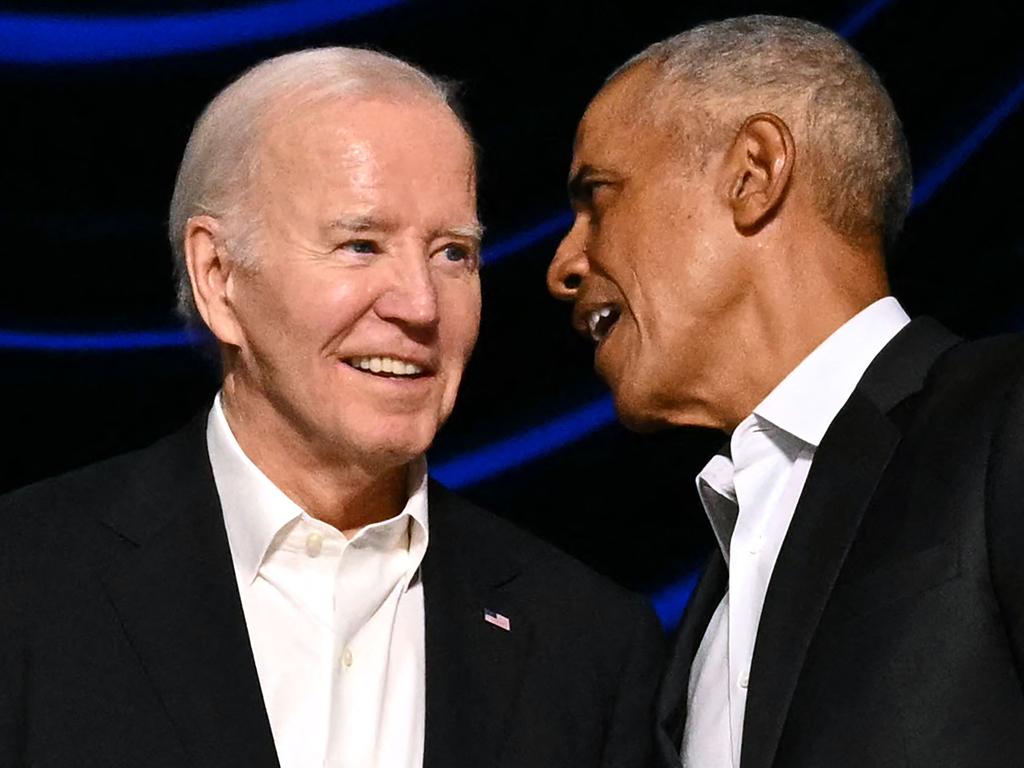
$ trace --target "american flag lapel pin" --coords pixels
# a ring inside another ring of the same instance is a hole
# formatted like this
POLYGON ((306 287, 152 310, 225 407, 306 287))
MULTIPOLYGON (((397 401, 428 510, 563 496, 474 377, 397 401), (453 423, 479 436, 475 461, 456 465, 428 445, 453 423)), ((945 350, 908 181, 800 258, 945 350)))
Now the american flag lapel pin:
POLYGON ((483 615, 485 621, 505 631, 510 631, 511 626, 509 618, 499 613, 486 609, 485 608, 483 615))

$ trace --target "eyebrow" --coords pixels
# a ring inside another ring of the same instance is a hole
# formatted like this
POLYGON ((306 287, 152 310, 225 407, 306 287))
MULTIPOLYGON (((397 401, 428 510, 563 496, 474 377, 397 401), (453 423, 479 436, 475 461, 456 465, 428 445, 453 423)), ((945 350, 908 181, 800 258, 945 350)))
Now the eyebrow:
POLYGON ((390 232, 398 228, 394 221, 365 215, 341 216, 328 223, 327 230, 339 229, 357 232, 376 231, 390 232))
MULTIPOLYGON (((397 222, 391 219, 384 219, 372 216, 357 215, 353 216, 343 216, 333 220, 326 226, 328 230, 345 230, 355 232, 362 232, 375 231, 387 233, 393 232, 400 228, 397 222)), ((447 236, 473 240, 478 242, 482 240, 484 233, 484 227, 477 222, 468 224, 431 230, 430 239, 447 236)))
POLYGON ((434 232, 434 236, 450 236, 473 240, 480 242, 483 238, 485 229, 480 223, 472 223, 474 224, 453 227, 434 232))

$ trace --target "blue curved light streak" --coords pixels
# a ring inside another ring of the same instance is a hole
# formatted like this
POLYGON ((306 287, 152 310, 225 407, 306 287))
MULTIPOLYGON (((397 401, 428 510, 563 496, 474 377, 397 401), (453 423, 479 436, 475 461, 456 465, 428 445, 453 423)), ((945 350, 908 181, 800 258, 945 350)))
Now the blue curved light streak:
POLYGON ((63 14, 0 13, 0 63, 29 65, 64 65, 155 58, 214 50, 237 45, 271 40, 312 30, 322 26, 363 16, 400 4, 405 0, 279 0, 250 6, 189 13, 124 16, 94 16, 63 14))
MULTIPOLYGON (((244 7, 185 13, 114 16, 4 12, 0 14, 0 62, 11 64, 60 65, 154 58, 213 50, 248 43, 264 41, 301 33, 326 25, 364 16, 400 4, 405 0, 279 0, 244 7)), ((855 36, 893 0, 871 0, 838 26, 838 33, 847 37, 855 36)))
POLYGON ((874 0, 861 7, 839 25, 836 31, 839 35, 847 39, 856 35, 873 20, 884 9, 891 4, 892 0, 874 0))
POLYGON ((463 455, 431 465, 431 474, 452 488, 459 489, 492 477, 553 452, 615 421, 614 407, 610 397, 605 396, 543 424, 463 455))
POLYGON ((522 251, 537 244, 566 233, 572 225, 574 216, 571 211, 564 211, 503 240, 483 249, 482 259, 483 265, 490 265, 508 256, 522 251))
POLYGON ((50 352, 101 352, 149 349, 161 349, 188 346, 199 342, 201 336, 183 328, 160 330, 148 330, 132 332, 92 333, 53 333, 0 330, 0 349, 13 351, 50 352))
POLYGON ((926 204, 939 190, 997 130, 1001 124, 1019 109, 1024 102, 1024 78, 997 104, 997 106, 980 122, 935 165, 924 174, 916 184, 913 197, 912 208, 917 208, 926 204))
POLYGON ((664 628, 670 632, 678 626, 687 605, 698 582, 701 571, 698 569, 688 574, 680 580, 661 588, 650 596, 652 604, 664 628))

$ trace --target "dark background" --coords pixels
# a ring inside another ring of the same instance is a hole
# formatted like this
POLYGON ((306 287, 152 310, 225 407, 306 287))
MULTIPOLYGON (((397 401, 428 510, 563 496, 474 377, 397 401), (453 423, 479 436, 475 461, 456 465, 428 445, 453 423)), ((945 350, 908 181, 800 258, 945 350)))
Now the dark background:
MULTIPOLYGON (((547 297, 543 278, 566 212, 564 185, 575 123, 610 70, 650 43, 705 20, 759 11, 804 16, 843 32, 876 68, 890 90, 909 137, 919 191, 903 239, 890 258, 895 293, 912 314, 930 313, 968 337, 1016 329, 1024 322, 1022 207, 1024 200, 1024 46, 1019 42, 1024 13, 1019 1, 759 2, 401 2, 381 11, 247 42, 173 54, 90 61, 42 33, 31 62, 24 61, 25 35, 11 29, 30 15, 65 14, 58 22, 145 15, 150 21, 173 12, 185 22, 210 9, 251 9, 252 2, 34 2, 0 5, 0 175, 0 413, 4 437, 0 463, 0 491, 145 443, 188 419, 216 391, 217 372, 194 346, 136 346, 128 332, 177 329, 164 227, 174 174, 194 118, 215 93, 250 64, 281 52, 323 44, 372 45, 463 83, 464 108, 482 149, 481 208, 495 258, 484 269, 484 315, 480 341, 455 414, 432 450, 432 464, 466 495, 542 535, 621 582, 654 595, 668 623, 678 611, 693 573, 713 543, 692 480, 722 436, 685 430, 646 436, 631 435, 609 421, 604 388, 591 371, 591 347, 568 329, 568 310, 547 297), (582 430, 558 419, 596 401, 597 416, 582 430), (521 248, 504 247, 541 223, 550 233, 521 248), (480 468, 481 453, 498 443, 498 472, 480 468), (125 344, 125 349, 95 349, 96 344, 125 344), (461 472, 476 467, 476 481, 461 472)), ((296 8, 330 4, 279 2, 283 25, 296 8)))

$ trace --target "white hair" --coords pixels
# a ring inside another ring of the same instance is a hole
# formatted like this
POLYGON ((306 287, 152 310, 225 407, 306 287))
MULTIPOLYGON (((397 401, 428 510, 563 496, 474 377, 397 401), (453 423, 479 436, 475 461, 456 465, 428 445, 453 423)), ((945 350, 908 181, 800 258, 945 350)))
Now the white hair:
POLYGON ((876 73, 851 46, 832 31, 804 19, 755 15, 705 24, 652 45, 619 68, 608 81, 641 64, 653 65, 658 81, 647 97, 657 119, 672 121, 692 142, 690 150, 703 155, 712 143, 730 139, 746 117, 759 112, 773 112, 787 122, 805 148, 805 169, 820 213, 835 231, 853 241, 876 240, 885 247, 891 245, 900 231, 911 203, 912 177, 909 153, 900 121, 889 96, 876 73), (695 115, 697 120, 680 119, 683 114, 695 115))
POLYGON ((253 213, 242 210, 258 169, 259 144, 269 112, 285 97, 295 106, 342 97, 413 99, 434 102, 451 110, 469 136, 469 131, 460 116, 451 84, 430 76, 407 62, 373 50, 337 47, 302 50, 272 58, 252 67, 220 92, 203 111, 192 131, 178 172, 170 207, 168 232, 173 254, 179 314, 189 323, 200 324, 186 264, 184 238, 188 219, 203 214, 224 220, 229 254, 242 263, 253 261, 249 242, 255 226, 253 213))

